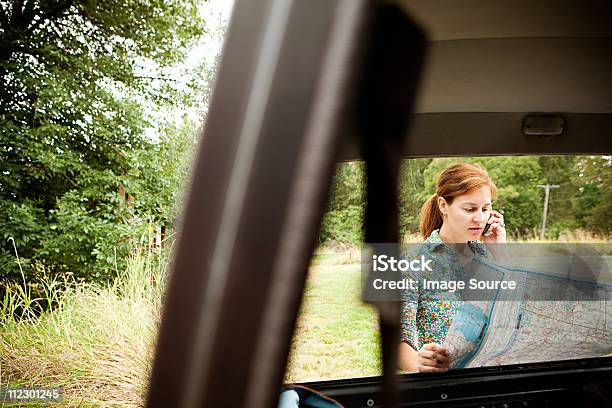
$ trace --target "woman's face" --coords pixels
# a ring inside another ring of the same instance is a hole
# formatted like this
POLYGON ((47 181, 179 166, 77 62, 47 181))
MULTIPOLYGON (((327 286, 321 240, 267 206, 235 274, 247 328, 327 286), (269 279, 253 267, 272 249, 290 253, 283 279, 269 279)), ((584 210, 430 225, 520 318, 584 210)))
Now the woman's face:
POLYGON ((484 227, 489 217, 492 203, 491 198, 491 191, 489 186, 484 185, 476 189, 474 189, 463 195, 454 198, 452 204, 448 204, 443 198, 439 198, 439 208, 442 213, 443 219, 443 227, 448 237, 455 242, 466 242, 472 240, 476 240, 480 238, 484 227))

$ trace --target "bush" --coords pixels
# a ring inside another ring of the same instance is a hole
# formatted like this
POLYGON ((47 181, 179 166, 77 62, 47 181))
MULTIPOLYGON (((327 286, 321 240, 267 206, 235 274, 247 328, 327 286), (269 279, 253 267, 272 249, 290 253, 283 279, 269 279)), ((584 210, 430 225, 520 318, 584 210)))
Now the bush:
POLYGON ((347 243, 357 245, 363 243, 364 236, 362 227, 363 213, 363 208, 359 206, 350 205, 343 209, 328 211, 323 219, 319 235, 320 241, 325 243, 338 242, 347 243))
POLYGON ((164 226, 170 230, 178 216, 196 143, 196 129, 194 123, 186 122, 178 126, 168 126, 162 130, 162 137, 159 141, 125 153, 125 168, 120 175, 111 170, 84 169, 78 177, 78 186, 58 195, 47 210, 33 200, 26 198, 19 203, 7 202, 0 214, 4 244, 0 249, 0 274, 5 282, 21 280, 21 273, 15 253, 15 248, 20 257, 21 267, 28 281, 36 274, 32 265, 43 264, 50 275, 58 277, 69 272, 77 279, 88 281, 106 282, 111 280, 126 267, 126 259, 132 247, 151 245, 155 238, 156 228, 164 226), (14 239, 15 247, 9 238, 14 239))

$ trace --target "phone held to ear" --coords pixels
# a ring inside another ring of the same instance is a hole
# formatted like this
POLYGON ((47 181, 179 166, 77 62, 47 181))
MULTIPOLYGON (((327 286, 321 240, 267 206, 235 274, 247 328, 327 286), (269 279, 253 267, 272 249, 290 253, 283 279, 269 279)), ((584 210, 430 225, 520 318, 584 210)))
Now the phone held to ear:
POLYGON ((491 214, 488 219, 482 232, 482 236, 483 236, 487 233, 491 226, 492 225, 487 222, 491 219, 492 215, 493 214, 491 214))

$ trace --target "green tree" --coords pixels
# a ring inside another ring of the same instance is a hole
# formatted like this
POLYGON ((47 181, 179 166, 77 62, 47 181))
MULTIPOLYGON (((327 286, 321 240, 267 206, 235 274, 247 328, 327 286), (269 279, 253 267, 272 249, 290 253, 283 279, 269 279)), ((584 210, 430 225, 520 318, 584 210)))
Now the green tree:
POLYGON ((356 161, 339 163, 336 167, 336 172, 332 184, 328 205, 328 209, 322 221, 319 233, 319 243, 325 243, 335 242, 357 244, 362 243, 364 238, 363 231, 363 220, 365 204, 365 163, 356 161))
POLYGON ((577 170, 573 180, 573 184, 578 187, 574 199, 576 222, 578 226, 600 235, 608 235, 612 234, 612 157, 608 156, 585 156, 578 158, 576 165, 577 170))
POLYGON ((3 86, 0 90, 0 226, 4 243, 0 248, 0 276, 15 278, 18 271, 9 237, 13 238, 24 263, 39 261, 56 271, 70 270, 80 276, 102 278, 116 266, 128 249, 135 209, 118 194, 121 185, 128 185, 136 170, 134 158, 141 151, 155 152, 156 146, 144 136, 143 130, 149 125, 151 109, 142 108, 163 104, 191 103, 190 94, 166 69, 183 59, 187 48, 201 35, 203 23, 197 14, 197 0, 109 0, 104 2, 88 0, 14 0, 0 2, 0 76, 3 86))
POLYGON ((424 201, 423 193, 425 181, 424 175, 424 171, 433 159, 406 159, 401 162, 400 167, 398 195, 400 237, 412 233, 418 233, 420 221, 420 209, 424 201))
MULTIPOLYGON (((435 182, 438 175, 449 166, 456 163, 475 163, 483 166, 497 186, 498 196, 493 205, 495 209, 503 212, 510 237, 521 238, 537 235, 541 227, 545 191, 537 186, 543 184, 557 184, 560 188, 553 189, 549 201, 546 234, 547 238, 557 238, 561 232, 581 228, 601 236, 612 234, 612 158, 608 156, 569 156, 516 156, 429 158, 403 160, 401 164, 398 191, 401 235, 419 233, 420 209, 425 200, 435 191, 435 182)), ((356 243, 363 242, 361 227, 364 205, 363 176, 363 163, 343 163, 338 165, 328 210, 323 221, 320 237, 323 243, 333 241, 356 243)))
MULTIPOLYGON (((550 190, 549 202, 547 214, 547 220, 546 235, 552 238, 557 238, 560 232, 567 230, 573 230, 577 227, 574 204, 575 202, 574 197, 578 190, 578 186, 574 181, 576 178, 578 170, 576 164, 579 157, 571 155, 569 156, 542 156, 538 159, 541 169, 542 177, 542 181, 549 184, 558 185, 559 187, 550 190)), ((544 190, 541 188, 542 196, 544 190)))

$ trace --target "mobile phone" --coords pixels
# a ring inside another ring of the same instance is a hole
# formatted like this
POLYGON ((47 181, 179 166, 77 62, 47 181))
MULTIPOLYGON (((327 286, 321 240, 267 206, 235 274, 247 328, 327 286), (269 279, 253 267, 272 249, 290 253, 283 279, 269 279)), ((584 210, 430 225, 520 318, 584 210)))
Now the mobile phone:
POLYGON ((492 216, 492 214, 491 214, 488 219, 486 224, 483 230, 482 235, 483 237, 486 234, 491 226, 492 225, 487 222, 490 220, 492 216))

